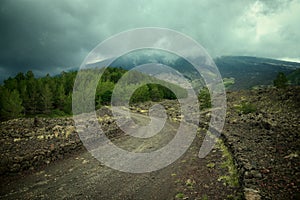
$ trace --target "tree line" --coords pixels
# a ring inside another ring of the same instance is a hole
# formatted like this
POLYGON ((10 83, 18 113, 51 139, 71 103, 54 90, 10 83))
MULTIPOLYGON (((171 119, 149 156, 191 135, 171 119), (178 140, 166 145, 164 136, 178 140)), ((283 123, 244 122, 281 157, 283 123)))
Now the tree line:
POLYGON ((55 116, 72 114, 72 94, 73 84, 76 76, 76 72, 63 72, 58 76, 51 77, 48 73, 45 77, 40 78, 36 78, 32 71, 28 71, 26 74, 19 73, 13 78, 8 78, 0 87, 0 106, 1 120, 3 120, 25 116, 31 117, 37 115, 53 115, 55 116))
MULTIPOLYGON (((4 120, 21 117, 48 116, 54 116, 52 117, 71 115, 72 113, 72 98, 74 82, 77 74, 77 71, 67 72, 62 72, 60 75, 54 76, 47 75, 38 79, 31 70, 26 73, 18 73, 15 77, 6 79, 0 87, 0 120, 4 120)), ((133 82, 129 82, 123 86, 122 91, 125 94, 119 94, 128 99, 132 103, 147 101, 159 101, 163 99, 177 99, 176 95, 169 89, 159 84, 146 84, 138 88, 130 98, 126 92, 136 84, 133 82)), ((95 96, 95 105, 97 109, 104 105, 109 105, 114 87, 119 80, 127 71, 121 68, 115 68, 107 67, 98 83, 95 96)), ((145 80, 145 83, 152 78, 139 72, 135 72, 130 74, 132 77, 128 80, 133 80, 137 78, 145 80)), ((182 98, 187 92, 182 88, 173 84, 169 84, 169 87, 176 91, 182 98)))

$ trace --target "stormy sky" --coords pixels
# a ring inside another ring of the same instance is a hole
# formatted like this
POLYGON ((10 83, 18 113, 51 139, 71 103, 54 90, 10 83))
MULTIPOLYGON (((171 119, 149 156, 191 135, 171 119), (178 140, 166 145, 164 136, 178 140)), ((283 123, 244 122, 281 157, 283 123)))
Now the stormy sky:
POLYGON ((300 24, 300 0, 183 0, 45 0, 0 0, 0 81, 9 76, 13 76, 18 72, 25 72, 31 69, 36 75, 57 74, 64 70, 79 67, 83 60, 94 47, 106 38, 125 30, 143 27, 161 27, 173 29, 181 32, 193 38, 203 46, 212 57, 227 55, 245 55, 289 60, 300 61, 300 24))

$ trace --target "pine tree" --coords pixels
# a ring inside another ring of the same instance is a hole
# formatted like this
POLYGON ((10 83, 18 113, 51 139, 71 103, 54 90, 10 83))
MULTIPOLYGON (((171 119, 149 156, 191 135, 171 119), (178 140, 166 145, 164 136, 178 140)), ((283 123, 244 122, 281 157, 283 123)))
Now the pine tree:
POLYGON ((279 88, 283 88, 287 87, 288 83, 288 80, 286 76, 283 72, 279 72, 277 75, 276 79, 273 81, 275 87, 279 88))
POLYGON ((199 104, 200 102, 200 109, 206 109, 211 108, 212 105, 211 100, 210 94, 208 88, 203 88, 200 92, 198 96, 199 104))
POLYGON ((135 91, 132 96, 130 100, 133 103, 140 102, 144 102, 148 100, 150 100, 150 98, 149 89, 147 85, 144 85, 142 86, 135 90, 135 91))
POLYGON ((151 85, 150 89, 151 87, 150 93, 150 97, 152 101, 158 101, 162 99, 163 98, 163 94, 161 90, 160 91, 157 85, 151 85))
POLYGON ((64 108, 65 102, 67 97, 65 93, 65 89, 63 84, 59 84, 57 87, 56 91, 55 100, 55 104, 58 109, 63 110, 64 108))
POLYGON ((25 80, 22 80, 20 83, 20 85, 18 91, 19 89, 20 98, 21 98, 23 103, 22 104, 24 107, 23 113, 25 116, 27 112, 28 114, 28 111, 25 106, 25 102, 26 102, 30 101, 28 100, 29 98, 27 92, 27 85, 25 80))
POLYGON ((39 94, 38 93, 38 88, 37 81, 34 77, 34 75, 32 71, 28 71, 25 76, 26 77, 27 87, 26 89, 27 93, 27 97, 29 98, 24 99, 24 103, 26 110, 29 114, 35 114, 37 113, 38 101, 39 94))
POLYGON ((24 108, 22 105, 22 100, 19 95, 19 93, 16 89, 11 92, 5 88, 4 88, 1 98, 1 118, 4 119, 8 119, 17 118, 22 116, 22 112, 24 108))
POLYGON ((72 93, 70 93, 66 98, 64 105, 64 109, 62 110, 67 114, 72 114, 72 93))
POLYGON ((52 108, 53 108, 53 95, 48 84, 46 83, 43 88, 43 90, 41 90, 41 94, 42 106, 43 106, 42 111, 47 114, 49 114, 50 113, 52 108))
POLYGON ((110 101, 111 103, 112 91, 110 90, 106 90, 100 97, 102 105, 109 105, 110 101))

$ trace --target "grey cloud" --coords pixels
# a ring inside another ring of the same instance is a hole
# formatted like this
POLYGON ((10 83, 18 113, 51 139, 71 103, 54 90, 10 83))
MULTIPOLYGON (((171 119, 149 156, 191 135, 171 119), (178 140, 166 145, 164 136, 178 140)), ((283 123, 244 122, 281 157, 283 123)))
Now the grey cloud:
POLYGON ((279 58, 285 57, 294 58, 299 58, 300 52, 298 45, 300 41, 300 32, 298 24, 300 20, 300 0, 263 0, 259 1, 249 0, 242 1, 238 0, 189 0, 185 1, 173 0, 111 0, 92 0, 88 1, 84 0, 29 0, 25 1, 19 0, 1 0, 0 5, 0 25, 1 29, 0 36, 0 64, 6 73, 11 75, 15 72, 30 70, 48 73, 56 73, 60 70, 79 66, 88 52, 92 50, 97 44, 112 35, 129 29, 148 26, 154 26, 174 29, 190 36, 204 46, 212 57, 223 55, 252 55, 264 57, 279 58))

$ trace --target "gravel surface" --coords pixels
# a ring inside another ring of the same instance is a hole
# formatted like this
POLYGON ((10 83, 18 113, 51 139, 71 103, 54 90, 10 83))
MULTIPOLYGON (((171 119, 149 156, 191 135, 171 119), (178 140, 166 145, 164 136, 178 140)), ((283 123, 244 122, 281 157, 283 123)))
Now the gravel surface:
MULTIPOLYGON (((0 199, 207 199, 231 199, 235 198, 258 199, 300 199, 300 173, 299 169, 300 129, 299 121, 300 105, 300 87, 294 87, 283 90, 273 89, 263 89, 248 91, 228 92, 227 97, 228 107, 226 121, 222 136, 223 142, 231 154, 238 172, 239 186, 232 186, 221 178, 225 176, 230 176, 229 168, 223 167, 227 160, 224 156, 224 149, 217 145, 210 154, 202 160, 197 157, 199 149, 205 136, 210 115, 209 111, 201 112, 199 129, 195 140, 187 152, 174 163, 160 170, 151 173, 133 174, 120 172, 109 168, 103 165, 95 159, 83 148, 81 143, 70 119, 40 119, 40 125, 32 126, 33 119, 16 119, 1 124, 1 168, 2 172, 8 169, 10 173, 2 173, 0 199), (36 158, 40 163, 33 162, 24 168, 16 164, 36 158), (48 152, 41 157, 34 157, 42 150, 48 152)), ((117 145, 130 151, 138 151, 145 152, 155 150, 167 144, 174 137, 175 132, 170 131, 162 135, 158 135, 146 140, 133 138, 126 135, 119 129, 114 121, 108 108, 104 107, 98 111, 98 121, 102 126, 107 136, 117 145)), ((168 119, 167 125, 176 129, 183 116, 180 115, 178 101, 166 101, 161 104, 167 109, 168 119)), ((134 121, 143 124, 149 123, 146 117, 149 107, 154 103, 149 102, 131 106, 134 121)))

